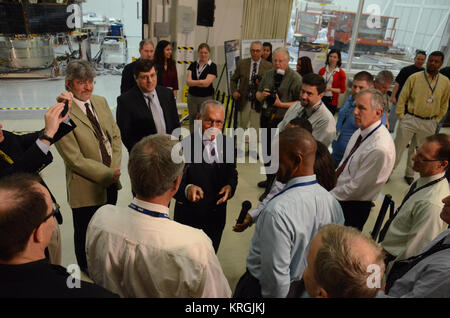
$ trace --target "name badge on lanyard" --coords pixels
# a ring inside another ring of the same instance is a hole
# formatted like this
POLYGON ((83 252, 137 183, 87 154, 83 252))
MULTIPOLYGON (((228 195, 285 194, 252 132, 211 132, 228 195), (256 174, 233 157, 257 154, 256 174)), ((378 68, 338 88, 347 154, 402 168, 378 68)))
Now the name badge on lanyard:
POLYGON ((433 103, 434 99, 433 95, 436 88, 438 84, 439 78, 439 72, 437 76, 436 82, 433 88, 432 88, 425 71, 424 69, 424 76, 431 91, 431 96, 427 99, 427 103, 433 103))

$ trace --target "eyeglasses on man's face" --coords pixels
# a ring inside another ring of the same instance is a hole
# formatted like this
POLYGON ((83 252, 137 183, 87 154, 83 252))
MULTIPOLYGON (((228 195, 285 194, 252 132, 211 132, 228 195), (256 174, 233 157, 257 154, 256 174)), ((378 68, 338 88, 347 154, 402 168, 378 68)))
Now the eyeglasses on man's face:
POLYGON ((441 159, 428 159, 419 151, 419 147, 415 147, 414 152, 414 153, 417 157, 418 160, 422 162, 433 162, 444 161, 441 159))
POLYGON ((221 126, 225 123, 223 121, 217 120, 207 119, 203 119, 204 124, 205 123, 209 126, 221 126))

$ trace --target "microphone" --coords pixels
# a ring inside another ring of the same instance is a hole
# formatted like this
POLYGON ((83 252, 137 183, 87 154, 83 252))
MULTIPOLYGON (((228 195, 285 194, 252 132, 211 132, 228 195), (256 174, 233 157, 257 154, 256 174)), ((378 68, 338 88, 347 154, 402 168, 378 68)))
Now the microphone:
POLYGON ((244 219, 245 219, 246 215, 251 208, 252 205, 250 201, 246 200, 247 201, 242 202, 242 208, 240 213, 236 224, 239 224, 243 223, 244 219))

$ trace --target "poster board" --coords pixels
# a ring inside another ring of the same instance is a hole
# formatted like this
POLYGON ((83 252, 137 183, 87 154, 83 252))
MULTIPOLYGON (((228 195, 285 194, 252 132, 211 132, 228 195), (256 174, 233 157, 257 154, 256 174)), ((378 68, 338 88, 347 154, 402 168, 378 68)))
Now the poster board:
POLYGON ((241 45, 241 55, 243 59, 251 57, 250 52, 250 47, 252 42, 256 41, 260 41, 261 43, 268 42, 272 44, 272 53, 276 48, 280 47, 284 47, 285 43, 284 39, 243 39, 241 45))
POLYGON ((234 73, 237 66, 237 64, 240 59, 240 41, 238 40, 230 40, 224 42, 225 54, 226 61, 227 77, 227 83, 230 88, 230 84, 231 78, 234 73))
POLYGON ((326 58, 328 50, 328 44, 318 44, 307 42, 299 42, 298 58, 305 56, 310 57, 312 63, 313 71, 317 74, 320 69, 325 66, 326 58))

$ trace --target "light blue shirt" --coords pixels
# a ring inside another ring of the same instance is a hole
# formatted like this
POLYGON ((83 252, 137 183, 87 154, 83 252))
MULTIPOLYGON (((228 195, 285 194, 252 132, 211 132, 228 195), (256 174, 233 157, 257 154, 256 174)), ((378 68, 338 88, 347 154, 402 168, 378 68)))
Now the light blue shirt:
POLYGON ((252 275, 260 281, 262 297, 286 297, 292 281, 300 280, 306 265, 307 252, 311 241, 321 226, 332 223, 343 224, 344 218, 341 207, 336 199, 318 183, 287 189, 294 185, 316 181, 316 175, 291 179, 281 193, 273 198, 261 213, 256 224, 254 235, 251 241, 249 255, 247 259, 247 268, 252 275))
MULTIPOLYGON (((437 298, 450 298, 450 249, 446 249, 435 253, 423 259, 413 267, 402 277, 395 281, 387 296, 381 290, 377 296, 378 298, 389 297, 416 298, 426 298, 430 297, 437 298)), ((444 244, 450 244, 450 229, 443 232, 439 235, 425 248, 419 254, 424 253, 445 237, 444 244)))

